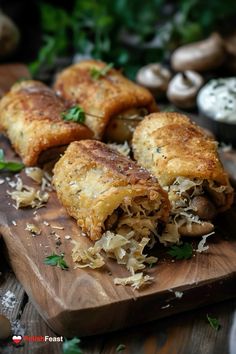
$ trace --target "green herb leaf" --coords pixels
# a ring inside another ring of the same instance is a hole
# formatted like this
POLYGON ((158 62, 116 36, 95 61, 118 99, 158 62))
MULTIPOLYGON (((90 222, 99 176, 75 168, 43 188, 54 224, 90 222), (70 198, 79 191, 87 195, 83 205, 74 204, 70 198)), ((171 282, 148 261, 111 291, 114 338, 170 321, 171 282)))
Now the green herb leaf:
POLYGON ((80 343, 80 339, 76 337, 70 340, 65 339, 62 346, 63 352, 63 354, 82 354, 82 352, 78 345, 80 343))
POLYGON ((57 266, 63 270, 67 270, 69 268, 64 259, 64 254, 58 255, 54 253, 53 254, 45 258, 44 263, 44 264, 53 266, 57 266))
POLYGON ((116 352, 120 352, 123 351, 126 347, 127 346, 123 344, 119 344, 116 349, 116 352))
POLYGON ((68 111, 62 113, 62 118, 67 121, 71 121, 79 123, 84 123, 85 119, 85 113, 82 107, 78 106, 74 106, 69 109, 68 110, 68 111))
POLYGON ((207 319, 211 327, 217 331, 219 330, 221 326, 218 319, 210 317, 207 313, 207 319))
POLYGON ((156 152, 159 153, 161 152, 161 148, 160 147, 156 147, 156 152))
POLYGON ((3 149, 0 149, 0 170, 6 170, 12 172, 17 172, 23 169, 25 164, 16 162, 10 161, 5 161, 4 157, 4 153, 3 149))
POLYGON ((92 68, 90 72, 92 79, 97 80, 102 77, 106 76, 107 74, 114 65, 113 63, 110 63, 108 64, 104 67, 102 69, 92 68))
POLYGON ((183 259, 189 259, 192 257, 193 251, 192 245, 186 242, 186 243, 183 244, 179 246, 172 246, 170 250, 167 253, 174 257, 178 260, 183 259))

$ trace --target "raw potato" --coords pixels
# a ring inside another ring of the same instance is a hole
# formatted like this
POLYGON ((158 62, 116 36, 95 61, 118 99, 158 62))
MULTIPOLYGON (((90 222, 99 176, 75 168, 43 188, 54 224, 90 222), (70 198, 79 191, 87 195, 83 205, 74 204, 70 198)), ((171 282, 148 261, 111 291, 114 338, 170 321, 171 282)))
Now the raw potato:
POLYGON ((4 57, 6 56, 15 50, 19 42, 20 34, 18 29, 9 17, 7 16, 0 10, 0 57, 4 57))
MULTIPOLYGON (((95 79, 92 76, 92 71, 96 70, 100 71, 106 67, 106 63, 94 60, 86 60, 68 67, 59 74, 54 85, 54 88, 58 94, 66 100, 72 105, 77 104, 83 108, 86 114, 86 119, 85 123, 94 133, 96 139, 101 139, 110 120, 115 117, 124 113, 128 110, 136 108, 145 108, 149 114, 158 110, 154 99, 151 93, 146 89, 125 78, 120 71, 111 68, 105 75, 95 79)), ((124 127, 120 121, 121 134, 123 134, 124 127)), ((110 140, 108 135, 106 138, 110 140)), ((127 121, 123 123, 128 124, 127 121)))

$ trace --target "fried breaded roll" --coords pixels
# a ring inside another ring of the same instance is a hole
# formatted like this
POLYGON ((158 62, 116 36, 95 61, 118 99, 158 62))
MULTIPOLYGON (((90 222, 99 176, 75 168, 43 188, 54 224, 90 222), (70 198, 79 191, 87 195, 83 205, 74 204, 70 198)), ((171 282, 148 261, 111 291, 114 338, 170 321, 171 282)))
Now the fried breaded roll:
POLYGON ((53 182, 59 199, 69 214, 76 219, 83 232, 92 240, 97 241, 94 249, 83 252, 80 248, 74 250, 73 255, 74 262, 94 268, 101 266, 100 259, 92 259, 102 249, 113 257, 121 264, 125 264, 132 274, 145 267, 142 263, 152 261, 143 254, 144 246, 153 244, 154 236, 160 233, 168 217, 170 208, 166 192, 163 191, 156 179, 150 175, 148 171, 137 166, 135 162, 122 155, 117 151, 98 141, 88 140, 71 143, 65 153, 55 165, 53 182))
POLYGON ((105 63, 94 60, 87 60, 71 66, 67 68, 59 74, 55 83, 54 88, 57 92, 72 105, 77 104, 83 108, 86 114, 86 125, 94 132, 96 139, 104 138, 109 141, 122 142, 130 140, 134 129, 137 124, 146 114, 157 111, 157 106, 151 93, 146 89, 134 83, 126 78, 118 71, 108 67, 105 63))
POLYGON ((191 122, 189 118, 183 115, 176 113, 156 113, 148 116, 139 124, 134 133, 132 144, 134 156, 140 165, 146 168, 158 178, 160 184, 168 193, 172 209, 170 219, 166 229, 166 241, 177 241, 180 235, 185 236, 199 236, 210 233, 214 228, 211 222, 214 217, 220 212, 227 210, 231 206, 233 199, 233 190, 230 185, 227 173, 224 170, 219 158, 217 151, 217 142, 207 135, 202 128, 191 122))
POLYGON ((6 134, 15 150, 21 157, 25 165, 30 166, 36 165, 39 160, 43 161, 46 154, 50 159, 58 149, 53 149, 67 145, 72 141, 86 138, 91 138, 93 134, 86 126, 75 122, 66 121, 62 119, 62 114, 67 109, 64 102, 50 88, 38 81, 29 80, 14 84, 11 89, 0 101, 0 129, 6 134))

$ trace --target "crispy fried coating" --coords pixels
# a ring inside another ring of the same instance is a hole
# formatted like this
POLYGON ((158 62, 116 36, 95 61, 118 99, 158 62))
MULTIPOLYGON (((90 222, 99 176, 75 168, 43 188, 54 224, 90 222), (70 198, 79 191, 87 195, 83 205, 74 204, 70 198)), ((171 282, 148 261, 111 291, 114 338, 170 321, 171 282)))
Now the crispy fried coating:
POLYGON ((229 183, 228 176, 221 163, 217 151, 217 142, 206 134, 204 130, 191 121, 187 116, 177 113, 167 113, 155 113, 148 116, 139 124, 134 133, 132 144, 135 159, 143 166, 153 173, 158 179, 162 186, 169 186, 174 182, 177 177, 184 177, 190 179, 198 179, 205 180, 218 186, 224 186, 225 202, 221 209, 222 211, 228 209, 232 203, 233 199, 233 190, 229 183))
POLYGON ((66 145, 75 140, 91 138, 93 134, 86 126, 78 123, 64 121, 61 113, 66 111, 66 104, 48 87, 39 81, 29 80, 14 84, 10 91, 0 100, 0 129, 6 134, 15 150, 21 157, 25 165, 30 166, 36 165, 41 153, 51 148, 66 145))
POLYGON ((134 83, 123 76, 118 70, 110 69, 105 75, 95 79, 92 76, 92 69, 101 70, 107 65, 102 62, 94 60, 87 60, 71 66, 67 68, 59 74, 54 85, 56 92, 70 103, 70 105, 78 104, 86 111, 86 124, 94 133, 96 138, 101 139, 109 120, 116 115, 126 110, 133 108, 146 108, 149 114, 150 113, 158 110, 154 99, 151 93, 146 89, 134 83))
POLYGON ((87 235, 93 240, 99 239, 106 230, 114 223, 118 222, 119 217, 132 217, 132 209, 135 216, 136 224, 139 219, 147 219, 154 220, 155 227, 159 222, 164 224, 168 218, 170 208, 166 192, 162 190, 155 177, 152 177, 147 170, 139 167, 136 163, 112 149, 103 143, 93 140, 84 140, 79 142, 74 142, 70 144, 65 153, 56 164, 54 168, 54 173, 53 182, 59 199, 66 209, 69 214, 76 219, 78 224, 87 235), (142 203, 142 211, 136 211, 142 203))

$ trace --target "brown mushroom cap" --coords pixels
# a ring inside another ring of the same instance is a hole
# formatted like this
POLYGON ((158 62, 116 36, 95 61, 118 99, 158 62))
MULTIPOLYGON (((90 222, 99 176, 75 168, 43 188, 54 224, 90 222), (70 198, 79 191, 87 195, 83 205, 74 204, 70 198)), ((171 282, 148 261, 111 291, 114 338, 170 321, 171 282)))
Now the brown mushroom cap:
POLYGON ((191 108, 195 107, 197 94, 202 85, 204 81, 201 75, 193 71, 185 71, 184 73, 180 73, 176 74, 170 82, 168 88, 167 92, 167 96, 170 102, 171 102, 178 107, 183 108, 191 108))
POLYGON ((169 70, 160 64, 156 63, 151 63, 141 68, 138 72, 136 77, 136 81, 141 85, 145 87, 151 91, 154 95, 162 95, 166 93, 168 86, 168 84, 171 78, 171 74, 169 70))
POLYGON ((172 68, 176 71, 180 71, 191 70, 200 72, 213 69, 219 67, 223 63, 225 56, 225 51, 224 42, 220 35, 214 32, 211 36, 204 40, 186 45, 180 47, 173 52, 171 59, 171 64, 172 68))
POLYGON ((16 49, 17 45, 18 45, 20 36, 18 28, 15 25, 11 19, 7 16, 0 10, 0 57, 3 57, 9 54, 16 49))
POLYGON ((11 334, 11 326, 10 322, 8 318, 0 314, 0 340, 5 339, 7 339, 11 334))

